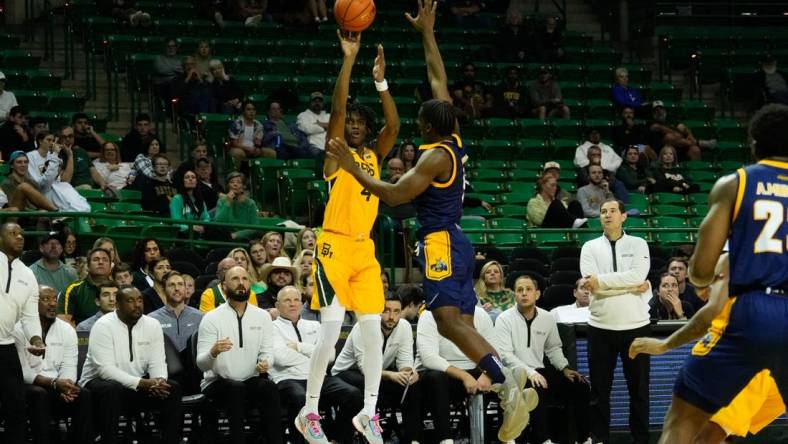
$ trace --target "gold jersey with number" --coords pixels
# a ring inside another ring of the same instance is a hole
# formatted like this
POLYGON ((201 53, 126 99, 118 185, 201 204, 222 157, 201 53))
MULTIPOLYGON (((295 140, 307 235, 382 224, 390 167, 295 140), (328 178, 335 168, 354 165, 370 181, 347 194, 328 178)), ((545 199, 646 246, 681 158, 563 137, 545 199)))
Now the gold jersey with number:
MULTIPOLYGON (((328 183, 329 191, 329 196, 324 215, 323 229, 329 232, 356 238, 365 238, 369 236, 377 216, 379 199, 367 190, 349 173, 339 167, 332 175, 325 178, 328 183)), ((374 178, 380 179, 377 156, 372 150, 365 148, 360 156, 357 151, 352 151, 355 162, 361 170, 374 178)))

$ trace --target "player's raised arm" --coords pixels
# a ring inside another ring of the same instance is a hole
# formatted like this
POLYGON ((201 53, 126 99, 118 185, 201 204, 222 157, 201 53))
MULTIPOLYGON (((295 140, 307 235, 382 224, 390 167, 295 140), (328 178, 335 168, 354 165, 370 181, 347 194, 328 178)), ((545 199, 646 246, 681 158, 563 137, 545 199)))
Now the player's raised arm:
POLYGON ((384 159, 392 149, 396 142, 400 128, 400 120, 395 102, 389 90, 385 77, 385 59, 383 46, 379 44, 377 48, 377 55, 375 59, 373 70, 373 78, 381 99, 385 123, 379 132, 374 150, 379 159, 384 159))
POLYGON ((430 84, 434 99, 450 102, 452 102, 448 89, 448 83, 445 68, 434 34, 434 27, 438 0, 418 0, 419 9, 418 14, 414 19, 409 13, 405 13, 406 17, 417 31, 421 32, 428 72, 428 79, 430 84))
MULTIPOLYGON (((326 140, 330 140, 337 137, 344 139, 345 131, 347 100, 349 92, 349 86, 352 69, 359 51, 361 34, 359 33, 349 33, 337 30, 337 35, 339 39, 343 55, 343 61, 341 69, 336 82, 332 97, 332 108, 328 127, 326 140)), ((338 170, 338 164, 330 158, 326 157, 323 169, 326 178, 338 170)))

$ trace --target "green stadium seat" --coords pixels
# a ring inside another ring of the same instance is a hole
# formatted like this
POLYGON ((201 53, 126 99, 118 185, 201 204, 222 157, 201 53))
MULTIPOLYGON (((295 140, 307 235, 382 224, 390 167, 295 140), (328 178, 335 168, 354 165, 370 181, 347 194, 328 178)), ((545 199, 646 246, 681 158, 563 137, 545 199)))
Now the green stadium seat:
POLYGON ((685 120, 681 122, 691 130, 694 137, 698 140, 708 140, 716 138, 716 131, 714 126, 702 120, 685 120))
POLYGON ((110 203, 107 207, 107 211, 115 213, 133 214, 138 213, 143 213, 143 210, 139 201, 135 202, 127 201, 122 201, 120 202, 114 202, 110 203))
POLYGON ((533 195, 533 193, 524 193, 511 192, 499 195, 500 202, 503 204, 512 205, 512 204, 521 205, 525 204, 526 205, 533 195))
POLYGON ((586 88, 584 83, 574 83, 567 82, 561 84, 561 88, 562 96, 565 100, 569 100, 584 101, 586 98, 586 88))
POLYGON ((197 123, 202 137, 211 145, 215 147, 223 144, 228 135, 229 126, 232 120, 230 117, 225 114, 216 114, 202 113, 197 118, 197 123))
POLYGON ((695 216, 697 217, 691 217, 687 219, 690 227, 696 228, 700 227, 701 224, 705 218, 706 217, 695 216))
MULTIPOLYGON (((585 84, 587 104, 589 107, 588 101, 593 100, 600 101, 606 101, 610 102, 612 95, 612 86, 610 81, 606 82, 589 82, 585 84)), ((588 114, 596 118, 602 118, 608 116, 595 116, 592 114, 588 114)))
POLYGON ((33 91, 17 89, 14 89, 14 93, 17 99, 18 103, 24 104, 25 108, 30 110, 43 111, 47 110, 47 98, 44 94, 33 91))
POLYGON ((633 228, 646 228, 650 226, 647 219, 636 217, 628 217, 624 223, 624 227, 628 229, 633 228))
POLYGON ((484 159, 474 160, 468 161, 465 165, 466 169, 470 170, 475 169, 493 169, 504 170, 509 168, 508 162, 504 160, 484 159))
POLYGON ((507 161, 516 157, 517 153, 516 145, 510 140, 494 139, 484 139, 481 144, 479 152, 480 157, 486 159, 490 159, 498 161, 507 161))
POLYGON ((721 161, 717 163, 717 167, 722 174, 729 174, 734 172, 738 169, 744 166, 742 162, 736 161, 721 161))
POLYGON ((593 229, 601 229, 602 227, 601 223, 601 219, 597 217, 598 218, 588 218, 587 223, 588 228, 593 229))
POLYGON ((510 178, 514 181, 529 181, 534 182, 542 175, 540 170, 515 169, 509 171, 510 178))
POLYGON ((649 223, 651 227, 656 228, 684 228, 688 226, 686 218, 673 216, 656 216, 649 219, 649 223))
POLYGON ((569 119, 554 119, 552 122, 553 131, 552 132, 554 138, 565 139, 574 139, 579 140, 583 138, 584 132, 583 122, 579 120, 569 119))
POLYGON ((543 165, 543 161, 525 160, 520 159, 509 162, 510 168, 516 170, 520 169, 529 170, 537 170, 541 171, 543 165))
POLYGON ((651 205, 651 212, 656 216, 679 216, 683 217, 691 215, 689 208, 684 206, 674 205, 651 205))
POLYGON ((482 170, 478 170, 470 171, 468 174, 471 180, 484 181, 488 181, 503 182, 507 181, 509 177, 506 171, 498 170, 480 169, 482 170))
POLYGON ((496 204, 500 202, 499 195, 488 194, 480 193, 465 193, 465 199, 476 199, 493 204, 496 204))
POLYGON ((533 161, 543 162, 547 153, 548 145, 544 139, 519 139, 517 142, 518 151, 519 153, 518 160, 533 161))
MULTIPOLYGON (((608 64, 598 64, 594 63, 596 64, 587 65, 588 74, 586 79, 588 82, 611 83, 614 79, 614 72, 616 67, 612 65, 608 64)), ((637 84, 641 82, 636 82, 632 79, 629 79, 637 84)))
POLYGON ((587 74, 586 66, 581 64, 563 64, 559 65, 556 65, 556 77, 561 83, 562 94, 566 96, 565 89, 565 84, 571 82, 581 82, 585 81, 587 74))
POLYGON ((525 205, 507 205, 496 205, 494 209, 495 216, 500 217, 514 218, 518 218, 525 219, 526 217, 527 209, 525 205))
MULTIPOLYGON (((598 238, 601 234, 597 231, 586 231, 582 232, 577 232, 573 234, 578 244, 582 245, 583 244, 594 239, 598 238)), ((589 228, 593 228, 590 225, 589 223, 589 228)))
POLYGON ((708 193, 692 193, 686 196, 689 203, 696 204, 706 204, 708 201, 709 196, 708 193))
POLYGON ((21 41, 19 37, 15 35, 11 34, 0 34, 0 50, 11 49, 17 49, 21 41))
POLYGON ((537 119, 521 119, 518 121, 521 137, 528 139, 536 139, 545 140, 551 136, 551 129, 549 121, 537 119))
POLYGON ((719 119, 715 121, 715 125, 719 139, 722 141, 741 142, 746 142, 747 138, 747 128, 735 120, 723 119, 719 119))
POLYGON ((700 182, 708 182, 712 183, 716 181, 718 177, 717 173, 709 171, 694 171, 690 174, 687 174, 691 182, 695 183, 700 182))
POLYGON ((487 228, 487 223, 484 219, 477 216, 462 216, 460 222, 460 226, 463 230, 470 229, 483 229, 487 228))
POLYGON ((488 210, 481 206, 477 207, 463 208, 463 215, 468 216, 474 216, 491 217, 493 216, 488 210))
MULTIPOLYGON (((600 134, 603 141, 610 141, 612 134, 612 130, 614 126, 618 125, 618 123, 614 121, 603 119, 587 119, 584 124, 584 138, 588 132, 592 130, 597 130, 600 134)), ((607 143, 611 145, 613 143, 607 143)))
POLYGON ((484 124, 486 127, 486 133, 487 137, 497 139, 508 139, 513 140, 518 136, 519 128, 514 120, 498 118, 485 119, 484 124))
POLYGON ((629 196, 629 202, 627 205, 628 208, 631 205, 646 205, 646 207, 649 203, 648 196, 645 195, 640 193, 631 193, 629 196))
POLYGON ((484 233, 464 233, 467 238, 468 238, 472 245, 487 245, 488 241, 487 240, 487 235, 484 233))
POLYGON ((685 120, 694 120, 707 122, 713 120, 715 112, 714 108, 702 101, 698 100, 693 100, 689 101, 686 101, 681 104, 681 114, 685 120))
MULTIPOLYGON (((553 139, 551 143, 552 149, 550 158, 556 160, 569 160, 573 159, 577 148, 582 142, 577 139, 553 139)), ((562 165, 563 170, 564 165, 562 165)))
POLYGON ((497 194, 501 193, 503 189, 503 185, 499 183, 493 182, 486 182, 482 181, 476 182, 475 181, 470 183, 475 193, 480 193, 497 194))
POLYGON ((512 193, 531 193, 532 196, 535 191, 535 181, 525 181, 527 182, 519 181, 513 181, 506 184, 507 190, 512 193))
POLYGON ((38 91, 57 90, 61 89, 61 78, 53 74, 47 70, 31 70, 26 72, 28 79, 28 88, 38 91))
POLYGON ((615 111, 614 107, 612 103, 609 99, 591 99, 586 102, 587 108, 587 115, 592 116, 595 118, 604 119, 613 119, 615 116, 615 111))
POLYGON ((655 204, 664 204, 681 205, 685 205, 689 202, 685 199, 684 195, 672 193, 655 193, 651 195, 651 202, 655 204))
POLYGON ((525 227, 525 220, 518 218, 512 218, 500 217, 491 219, 488 222, 489 227, 495 229, 521 229, 525 227))
POLYGON ((85 103, 85 98, 78 96, 75 92, 69 91, 46 91, 46 95, 48 99, 48 110, 55 112, 69 112, 71 113, 83 110, 85 103))
MULTIPOLYGON (((567 231, 563 232, 542 232, 538 230, 530 230, 527 234, 529 243, 539 246, 565 246, 574 244, 571 233, 567 231)), ((594 236, 598 238, 598 233, 594 236)))
POLYGON ((718 141, 716 148, 716 161, 729 161, 746 162, 750 156, 750 150, 741 142, 718 141))
POLYGON ((705 217, 709 210, 709 208, 708 204, 697 204, 693 206, 692 207, 692 214, 697 216, 704 217, 705 217))
POLYGON ((659 82, 652 82, 650 85, 650 99, 654 100, 671 101, 677 101, 681 100, 682 90, 671 83, 659 82))
POLYGON ((34 55, 29 50, 21 49, 6 49, 1 51, 0 52, 0 66, 9 66, 18 69, 39 69, 40 57, 34 55))
POLYGON ((682 165, 691 175, 695 171, 701 171, 699 170, 708 171, 715 171, 717 168, 713 162, 698 160, 689 160, 683 162, 682 165))
POLYGON ((120 190, 119 195, 121 202, 141 202, 141 192, 136 190, 126 189, 125 188, 120 190))
POLYGON ((501 248, 521 246, 524 244, 524 235, 521 233, 491 233, 487 235, 487 240, 490 245, 501 248))
POLYGON ((690 232, 676 232, 668 231, 666 232, 658 232, 652 233, 652 237, 654 241, 664 245, 669 245, 690 244, 694 243, 690 232))

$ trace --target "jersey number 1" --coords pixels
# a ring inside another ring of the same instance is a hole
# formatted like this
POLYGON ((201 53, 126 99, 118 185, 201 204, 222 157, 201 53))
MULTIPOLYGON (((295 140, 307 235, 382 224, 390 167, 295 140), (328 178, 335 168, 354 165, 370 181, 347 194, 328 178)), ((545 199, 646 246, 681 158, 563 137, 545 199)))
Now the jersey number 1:
MULTIPOLYGON (((772 253, 783 254, 785 251, 783 240, 775 238, 777 232, 786 220, 786 210, 781 202, 769 200, 756 200, 753 205, 753 218, 757 221, 766 221, 759 235, 755 241, 754 249, 754 253, 772 253)), ((787 238, 784 243, 788 244, 788 238, 787 238)))

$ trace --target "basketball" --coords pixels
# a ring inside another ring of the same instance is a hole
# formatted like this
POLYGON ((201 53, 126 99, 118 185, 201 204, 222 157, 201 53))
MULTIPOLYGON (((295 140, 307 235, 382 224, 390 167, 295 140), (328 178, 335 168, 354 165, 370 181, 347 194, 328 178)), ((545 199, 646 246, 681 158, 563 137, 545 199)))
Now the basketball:
POLYGON ((343 30, 353 32, 361 32, 368 28, 374 20, 376 13, 376 8, 373 0, 337 0, 334 5, 334 14, 339 27, 343 30))

